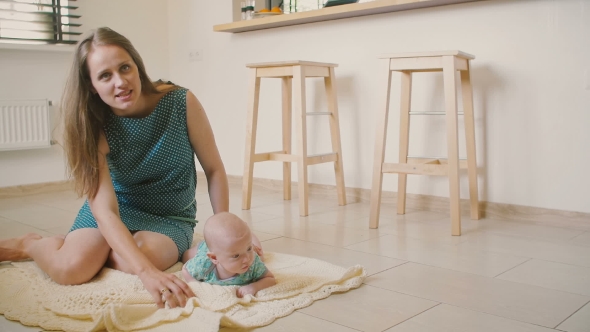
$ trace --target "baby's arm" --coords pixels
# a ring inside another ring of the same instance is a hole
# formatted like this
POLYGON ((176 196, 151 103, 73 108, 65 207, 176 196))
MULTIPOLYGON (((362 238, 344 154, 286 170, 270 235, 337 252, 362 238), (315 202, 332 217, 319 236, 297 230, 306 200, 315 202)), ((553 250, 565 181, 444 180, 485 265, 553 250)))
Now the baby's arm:
POLYGON ((268 271, 257 281, 248 285, 242 286, 237 289, 237 297, 241 298, 248 294, 254 295, 260 290, 276 285, 276 281, 274 276, 272 272, 268 271))
POLYGON ((188 271, 185 266, 187 264, 184 264, 182 268, 182 274, 186 282, 189 283, 187 282, 197 281, 188 271))
POLYGON ((188 270, 186 266, 190 262, 192 262, 191 259, 196 259, 196 256, 198 252, 198 244, 193 247, 185 251, 183 255, 183 261, 182 274, 186 282, 188 282, 197 281, 188 270), (186 261, 185 258, 185 254, 186 256, 186 261))

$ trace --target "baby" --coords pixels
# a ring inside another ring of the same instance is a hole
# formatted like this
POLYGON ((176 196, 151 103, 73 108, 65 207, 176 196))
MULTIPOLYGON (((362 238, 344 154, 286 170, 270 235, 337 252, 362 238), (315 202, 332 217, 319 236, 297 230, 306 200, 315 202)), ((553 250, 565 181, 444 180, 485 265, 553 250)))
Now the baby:
POLYGON ((187 282, 194 281, 200 281, 220 285, 241 285, 237 290, 237 296, 242 297, 248 294, 254 295, 260 290, 267 288, 276 284, 274 276, 266 267, 254 249, 252 234, 247 224, 235 215, 227 212, 223 212, 214 215, 207 220, 204 229, 204 239, 189 252, 192 257, 184 265, 182 271, 184 277, 187 282))

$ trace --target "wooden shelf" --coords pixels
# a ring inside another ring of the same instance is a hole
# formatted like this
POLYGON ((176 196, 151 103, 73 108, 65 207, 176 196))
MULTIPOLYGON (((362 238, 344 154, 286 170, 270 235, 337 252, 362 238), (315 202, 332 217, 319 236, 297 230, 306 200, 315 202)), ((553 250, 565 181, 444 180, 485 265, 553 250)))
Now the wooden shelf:
POLYGON ((483 0, 375 0, 375 1, 336 6, 303 12, 272 16, 224 24, 215 25, 213 29, 217 32, 227 32, 236 33, 287 26, 332 20, 391 12, 431 7, 470 2, 483 0))

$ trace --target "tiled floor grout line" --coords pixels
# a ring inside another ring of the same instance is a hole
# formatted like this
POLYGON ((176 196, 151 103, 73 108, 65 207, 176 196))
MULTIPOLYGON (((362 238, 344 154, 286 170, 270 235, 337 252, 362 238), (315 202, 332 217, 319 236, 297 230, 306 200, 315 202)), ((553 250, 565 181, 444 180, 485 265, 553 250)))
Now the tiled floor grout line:
POLYGON ((363 332, 363 330, 359 330, 355 328, 337 323, 323 318, 317 317, 307 313, 303 312, 300 311, 300 309, 304 309, 305 308, 301 308, 297 310, 295 312, 317 319, 328 322, 332 324, 338 325, 343 327, 357 331, 363 332))
MULTIPOLYGON (((508 237, 518 239, 528 240, 532 240, 554 245, 567 247, 578 248, 578 249, 583 248, 588 248, 590 251, 590 247, 584 246, 571 245, 566 243, 560 243, 546 240, 542 239, 518 236, 503 234, 499 234, 495 234, 502 237, 508 237)), ((535 259, 562 264, 575 266, 577 267, 590 268, 590 266, 579 265, 571 263, 567 263, 545 259, 538 258, 534 257, 523 256, 516 254, 508 254, 516 257, 535 259)), ((478 249, 479 251, 495 253, 504 254, 508 253, 492 249, 488 249, 482 250, 478 249)), ((471 239, 463 243, 466 243, 473 240, 471 239)))
MULTIPOLYGON (((534 258, 530 258, 525 261, 512 267, 505 271, 504 271, 493 277, 491 277, 495 279, 497 278, 501 275, 510 271, 532 260, 534 258)), ((500 279, 498 280, 502 280, 504 279, 500 279)))
POLYGON ((580 236, 586 233, 586 231, 581 231, 581 233, 574 236, 568 239, 566 239, 568 240, 563 242, 567 242, 566 243, 571 241, 580 236))
MULTIPOLYGON (((497 279, 500 280, 512 282, 513 282, 525 285, 538 287, 550 290, 557 291, 574 295, 577 295, 586 297, 590 297, 590 295, 588 295, 577 293, 570 292, 558 289, 550 288, 542 286, 526 283, 519 282, 515 281, 502 279, 497 279)), ((526 261, 513 267, 508 270, 501 273, 493 278, 495 279, 501 275, 510 271, 530 261, 535 260, 543 261, 561 264, 570 265, 583 268, 587 268, 589 267, 580 266, 558 262, 549 261, 535 258, 531 258, 526 261)))
POLYGON ((400 322, 389 327, 386 330, 380 331, 383 332, 410 320, 413 318, 423 314, 441 305, 442 303, 440 302, 425 310, 407 318, 400 322))
MULTIPOLYGON (((540 258, 533 257, 521 256, 516 255, 513 257, 520 257, 533 259, 538 260, 555 263, 558 264, 569 265, 575 267, 590 269, 590 266, 579 265, 577 264, 572 263, 568 263, 540 258)), ((507 253, 496 251, 489 251, 492 252, 497 253, 501 253, 505 254, 507 253)))
MULTIPOLYGON (((432 302, 438 302, 438 304, 444 304, 451 305, 451 304, 441 301, 431 299, 402 292, 381 287, 373 285, 367 284, 363 282, 363 285, 370 287, 377 288, 383 290, 400 294, 420 299, 425 300, 432 302)), ((464 309, 468 309, 466 308, 465 308, 454 305, 455 306, 464 309)), ((389 270, 396 267, 391 267, 393 268, 387 269, 389 270)), ((472 310, 473 312, 472 308, 467 310, 472 310)), ((395 266, 398 267, 400 266, 395 266)))
MULTIPOLYGON (((533 284, 510 280, 501 279, 497 279, 499 280, 511 282, 529 286, 532 286, 542 288, 548 290, 557 291, 563 293, 580 296, 588 298, 590 298, 590 295, 583 294, 577 293, 572 292, 559 289, 551 288, 543 286, 533 284)), ((558 263, 563 264, 565 263, 555 262, 553 263, 558 263)), ((506 271, 501 274, 508 272, 509 271, 506 271)), ((496 277, 493 278, 496 279, 496 277)), ((541 259, 536 259, 539 260, 541 259)), ((551 261, 546 261, 549 262, 551 261)), ((518 264, 521 265, 523 264, 518 264)), ((565 264, 568 265, 570 264, 565 264)))
MULTIPOLYGON (((49 229, 52 229, 60 227, 61 226, 52 227, 48 229, 42 229, 28 224, 13 220, 9 220, 24 226, 29 227, 34 229, 34 231, 33 232, 38 234, 38 232, 47 233, 51 234, 51 236, 58 235, 58 234, 49 231, 49 229)), ((60 235, 64 235, 66 234, 62 234, 60 235)), ((73 224, 73 221, 72 222, 73 224)))
MULTIPOLYGON (((563 293, 575 295, 590 298, 590 296, 578 293, 574 293, 557 289, 550 288, 532 284, 519 282, 515 281, 500 279, 496 279, 496 277, 491 277, 473 273, 462 271, 426 264, 424 263, 408 260, 403 264, 401 264, 383 271, 374 274, 381 273, 394 268, 410 263, 421 265, 434 268, 464 273, 480 277, 494 279, 506 282, 509 282, 534 287, 538 287, 543 289, 555 291, 563 293)), ((526 262, 521 263, 516 266, 521 265, 526 262)), ((399 258, 393 258, 395 259, 404 260, 399 258)), ((508 271, 502 272, 504 273, 508 271)), ((389 257, 385 256, 383 257, 389 257)))
POLYGON ((583 232, 569 239, 568 238, 568 242, 572 242, 570 241, 574 240, 579 237, 589 232, 587 231, 581 231, 583 232))
MULTIPOLYGON (((7 217, 3 216, 0 216, 2 218, 15 223, 28 227, 30 227, 36 230, 43 232, 51 233, 46 230, 30 225, 17 220, 11 219, 7 217)), ((73 224, 73 219, 72 222, 73 224)))
MULTIPOLYGON (((381 273, 385 272, 389 270, 397 268, 408 263, 410 263, 409 261, 405 261, 401 263, 401 264, 387 268, 384 270, 373 273, 369 275, 367 275, 367 278, 378 274, 381 273)), ((372 285, 366 284, 363 282, 364 285, 373 287, 380 288, 372 285)))
MULTIPOLYGON (((559 245, 574 246, 578 246, 573 244, 568 243, 574 238, 570 239, 564 240, 550 240, 545 238, 537 237, 522 235, 511 235, 507 233, 488 230, 481 230, 478 232, 480 232, 492 235, 503 236, 507 236, 518 237, 526 240, 539 241, 547 242, 559 245)), ((579 234, 574 237, 580 236, 582 234, 579 234)), ((562 228, 560 227, 554 227, 557 228, 562 228)))
MULTIPOLYGON (((495 314, 489 312, 476 310, 472 308, 463 307, 455 304, 448 303, 443 301, 426 298, 398 291, 376 286, 363 283, 364 286, 369 286, 396 293, 402 294, 408 296, 425 300, 432 302, 440 302, 437 306, 443 304, 461 309, 470 311, 484 314, 500 318, 505 320, 510 321, 518 322, 550 329, 557 329, 553 327, 544 326, 529 322, 506 317, 495 314)), ((576 311, 576 312, 585 306, 584 304, 581 308, 576 311)), ((561 325, 567 318, 560 323, 561 325)), ((589 301, 586 305, 590 303, 589 301)), ((570 315, 568 318, 572 316, 570 315)))
MULTIPOLYGON (((51 205, 45 202, 38 202, 37 204, 47 207, 53 208, 56 209, 67 212, 71 212, 76 213, 70 210, 68 210, 52 205, 51 205)), ((83 205, 80 205, 80 209, 82 206, 83 205)), ((73 224, 73 219, 72 222, 73 224)))
POLYGON ((526 324, 543 328, 548 329, 556 330, 557 329, 529 322, 520 321, 515 319, 505 317, 490 313, 480 311, 469 308, 466 308, 455 305, 445 303, 445 305, 463 309, 464 310, 472 311, 474 312, 481 313, 492 316, 502 319, 510 321, 520 322, 526 324))
MULTIPOLYGON (((345 248, 333 246, 321 243, 313 243, 319 245, 345 250, 347 250, 364 254, 376 257, 380 257, 384 258, 397 260, 404 261, 403 263, 386 269, 375 272, 371 274, 368 274, 367 277, 383 272, 396 267, 400 266, 409 262, 410 261, 400 260, 402 259, 393 258, 376 254, 363 252, 345 248)), ((275 240, 282 238, 289 239, 302 242, 310 242, 308 241, 298 239, 290 238, 283 236, 278 236, 280 237, 265 240, 260 242, 272 241, 275 240)), ((306 256, 304 257, 308 257, 310 256, 306 256)), ((312 258, 314 257, 309 257, 312 258)))
MULTIPOLYGON (((412 260, 405 258, 394 257, 381 255, 373 254, 378 256, 383 257, 400 260, 404 260, 408 262, 408 263, 412 263, 426 266, 436 268, 443 269, 456 272, 465 273, 481 277, 490 278, 496 278, 490 276, 479 274, 474 273, 461 270, 458 270, 450 268, 427 264, 425 263, 412 260)), ((344 247, 344 249, 346 249, 354 251, 363 253, 367 253, 367 252, 352 249, 344 247)), ((366 240, 369 241, 371 240, 366 240)), ((582 294, 577 294, 580 295, 582 294)))
POLYGON ((585 304, 583 305, 570 315, 567 317, 554 327, 554 329, 557 329, 558 326, 562 324, 571 317, 578 312, 583 308, 588 305, 590 304, 590 301, 589 301, 585 304))

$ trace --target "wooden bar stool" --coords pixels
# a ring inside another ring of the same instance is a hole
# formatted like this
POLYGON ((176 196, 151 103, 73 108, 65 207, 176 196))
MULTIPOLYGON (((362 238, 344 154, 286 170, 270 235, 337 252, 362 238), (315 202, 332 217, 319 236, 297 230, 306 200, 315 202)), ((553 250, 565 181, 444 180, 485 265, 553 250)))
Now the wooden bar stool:
POLYGON ((253 168, 255 162, 270 161, 283 161, 283 176, 284 200, 291 200, 291 162, 298 162, 298 189, 300 201, 299 208, 300 216, 308 216, 308 191, 307 166, 327 162, 333 162, 335 173, 339 205, 345 205, 346 201, 338 114, 335 73, 334 68, 337 64, 302 61, 279 62, 250 64, 246 66, 250 68, 247 127, 242 196, 242 209, 246 210, 250 209, 251 203, 253 168), (282 82, 282 138, 283 150, 274 152, 255 153, 259 98, 261 78, 280 78, 282 82), (332 149, 331 153, 307 156, 307 132, 306 117, 313 115, 329 115, 332 149), (305 79, 310 77, 324 77, 324 81, 327 95, 328 112, 306 112, 306 98, 305 79), (293 154, 291 150, 291 108, 294 96, 294 113, 296 124, 297 153, 293 154))
POLYGON ((370 228, 378 228, 379 220, 383 173, 398 173, 398 195, 397 214, 405 214, 407 174, 439 175, 448 176, 450 193, 450 212, 452 227, 452 235, 461 235, 459 180, 459 168, 466 168, 468 172, 471 214, 471 219, 479 219, 478 193, 472 87, 470 77, 470 62, 475 56, 459 51, 442 51, 417 53, 391 54, 380 57, 383 63, 382 72, 384 76, 382 83, 384 97, 376 133, 370 216, 370 228), (445 115, 447 138, 447 158, 408 157, 410 115, 445 115), (410 112, 412 72, 438 72, 443 71, 445 100, 445 112, 410 112), (401 72, 399 163, 384 163, 384 157, 387 131, 392 71, 401 72), (463 103, 467 160, 459 160, 458 151, 458 141, 456 77, 456 71, 460 71, 461 84, 463 103))

